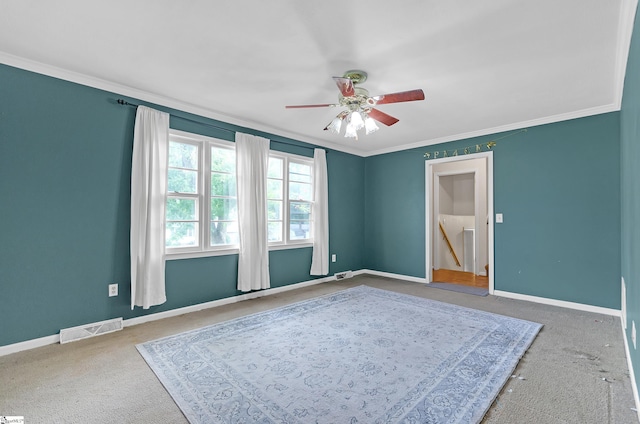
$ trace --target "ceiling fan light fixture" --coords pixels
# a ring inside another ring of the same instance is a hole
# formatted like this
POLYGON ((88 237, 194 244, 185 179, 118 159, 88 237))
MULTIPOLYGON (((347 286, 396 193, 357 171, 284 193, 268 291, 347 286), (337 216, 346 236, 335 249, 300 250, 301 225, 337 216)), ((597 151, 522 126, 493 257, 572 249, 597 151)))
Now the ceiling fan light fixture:
POLYGON ((341 129, 342 123, 342 122, 344 118, 339 115, 338 114, 331 122, 327 127, 327 129, 331 132, 335 134, 339 134, 341 129))
POLYGON ((379 128, 371 117, 367 116, 364 121, 365 131, 366 134, 368 135, 372 133, 377 131, 379 128))
POLYGON ((346 126, 344 138, 352 138, 357 140, 358 139, 357 135, 357 131, 350 121, 346 126))
POLYGON ((361 129, 365 126, 362 116, 359 111, 356 110, 351 112, 349 120, 349 124, 353 127, 355 131, 357 131, 361 129))
POLYGON ((284 106, 288 108, 342 107, 344 109, 323 129, 339 135, 343 125, 342 121, 346 121, 344 137, 358 139, 357 131, 364 129, 366 136, 380 129, 376 122, 389 126, 396 124, 398 119, 375 108, 377 105, 421 100, 425 99, 423 89, 418 89, 381 95, 371 97, 368 90, 357 85, 367 80, 367 73, 360 70, 349 70, 341 77, 332 77, 339 91, 338 104, 313 104, 284 106))

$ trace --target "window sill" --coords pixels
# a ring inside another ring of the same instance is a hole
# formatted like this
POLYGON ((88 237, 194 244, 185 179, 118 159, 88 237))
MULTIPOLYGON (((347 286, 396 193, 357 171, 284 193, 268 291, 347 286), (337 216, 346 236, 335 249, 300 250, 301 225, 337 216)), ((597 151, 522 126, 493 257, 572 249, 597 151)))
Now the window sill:
POLYGON ((269 247, 269 251, 284 250, 290 249, 305 248, 313 247, 313 243, 311 242, 303 242, 299 243, 284 244, 278 245, 270 245, 269 247))
POLYGON ((198 251, 181 252, 165 253, 165 260, 170 260, 189 259, 194 258, 209 257, 239 254, 239 248, 233 248, 231 249, 216 250, 198 251))
MULTIPOLYGON (((174 260, 221 256, 230 255, 235 255, 239 254, 239 248, 231 248, 233 249, 214 250, 200 251, 165 253, 165 260, 174 260)), ((273 245, 269 246, 269 251, 273 251, 293 249, 314 247, 312 242, 303 242, 305 243, 300 243, 277 245, 273 245)))

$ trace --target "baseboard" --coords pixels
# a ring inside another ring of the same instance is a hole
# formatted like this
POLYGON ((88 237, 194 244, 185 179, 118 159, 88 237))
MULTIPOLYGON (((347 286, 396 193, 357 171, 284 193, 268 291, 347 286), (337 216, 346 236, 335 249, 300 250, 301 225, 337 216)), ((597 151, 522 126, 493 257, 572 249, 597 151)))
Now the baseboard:
POLYGON ((635 404, 636 413, 639 421, 640 421, 640 398, 638 392, 638 388, 636 382, 635 374, 630 354, 629 345, 625 329, 622 327, 623 340, 624 344, 627 363, 628 365, 630 378, 635 404))
MULTIPOLYGON (((127 327, 171 317, 224 305, 275 294, 335 280, 335 276, 329 276, 312 280, 275 288, 252 292, 236 296, 167 311, 123 320, 123 327, 127 327)), ((48 345, 55 344, 60 342, 60 334, 56 334, 36 339, 29 340, 8 345, 0 346, 0 356, 3 356, 48 345)))
POLYGON ((420 283, 426 283, 426 279, 424 278, 410 276, 398 274, 384 272, 366 269, 362 269, 354 272, 354 275, 368 274, 376 276, 396 279, 413 282, 420 283))
POLYGON ((123 322, 125 327, 136 325, 171 317, 182 315, 188 313, 195 312, 220 306, 258 298, 301 288, 326 282, 335 280, 335 276, 330 276, 280 287, 257 291, 231 297, 208 302, 157 313, 128 319, 123 322))
POLYGON ((59 343, 60 339, 59 334, 52 335, 38 338, 3 346, 0 346, 0 356, 3 356, 48 345, 59 343))
MULTIPOLYGON (((610 316, 621 317, 621 311, 619 310, 583 304, 559 300, 534 296, 497 290, 494 290, 493 295, 536 303, 544 304, 589 312, 597 313, 610 316)), ((426 284, 427 282, 425 278, 390 273, 366 269, 354 271, 354 275, 368 274, 377 276, 397 279, 407 281, 426 284)))
MULTIPOLYGON (((123 321, 123 326, 127 327, 153 321, 220 306, 279 293, 335 280, 335 275, 289 285, 240 295, 157 313, 128 319, 123 321)), ((564 301, 496 290, 493 294, 497 296, 568 308, 618 317, 621 317, 621 311, 612 309, 564 301)), ((0 356, 6 355, 52 344, 59 343, 59 334, 57 334, 4 346, 0 346, 0 356)), ((424 284, 428 282, 423 278, 365 269, 353 271, 353 276, 366 274, 424 284)), ((636 401, 638 397, 636 393, 636 401)))
POLYGON ((496 289, 492 295, 503 297, 554 306, 564 307, 565 308, 590 312, 617 317, 621 317, 621 311, 619 310, 583 304, 553 299, 515 293, 497 290, 496 289))

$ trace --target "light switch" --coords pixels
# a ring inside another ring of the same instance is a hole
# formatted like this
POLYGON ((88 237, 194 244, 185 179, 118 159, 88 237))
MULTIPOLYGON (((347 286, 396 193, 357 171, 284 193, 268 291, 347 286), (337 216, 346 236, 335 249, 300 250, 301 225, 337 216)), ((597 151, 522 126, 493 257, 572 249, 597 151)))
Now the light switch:
POLYGON ((497 213, 496 216, 496 223, 503 223, 503 214, 501 213, 497 213))
POLYGON ((336 254, 332 254, 332 262, 336 262, 337 258, 336 254))

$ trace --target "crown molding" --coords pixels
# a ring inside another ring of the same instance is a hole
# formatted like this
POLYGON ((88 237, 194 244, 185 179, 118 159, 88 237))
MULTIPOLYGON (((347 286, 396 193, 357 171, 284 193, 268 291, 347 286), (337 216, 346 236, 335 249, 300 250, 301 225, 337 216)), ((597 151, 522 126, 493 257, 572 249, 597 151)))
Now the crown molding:
POLYGON ((0 52, 0 63, 17 68, 52 77, 74 83, 128 97, 142 101, 192 114, 245 128, 251 129, 317 146, 339 151, 363 157, 365 153, 361 150, 313 138, 307 137, 297 133, 283 131, 264 124, 244 120, 244 119, 201 107, 172 98, 153 93, 99 78, 90 76, 50 65, 2 52, 0 52))
POLYGON ((614 102, 610 104, 511 124, 410 143, 372 151, 368 151, 309 137, 296 133, 284 131, 262 124, 245 120, 168 97, 57 67, 6 53, 0 51, 0 63, 21 69, 56 78, 120 95, 185 112, 226 123, 263 132, 362 157, 373 156, 477 137, 584 117, 616 111, 620 111, 626 66, 634 20, 638 0, 622 0, 620 28, 616 68, 616 92, 614 102))
POLYGON ((617 46, 615 68, 615 80, 614 93, 615 97, 614 102, 619 110, 621 108, 627 64, 638 1, 639 0, 622 0, 620 9, 618 30, 617 39, 617 46))
POLYGON ((414 143, 397 146, 364 153, 365 157, 378 155, 418 148, 460 140, 468 139, 488 135, 548 124, 612 112, 621 110, 619 106, 614 104, 600 106, 546 117, 495 127, 438 138, 426 140, 414 143))

